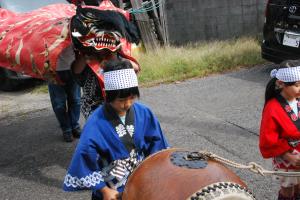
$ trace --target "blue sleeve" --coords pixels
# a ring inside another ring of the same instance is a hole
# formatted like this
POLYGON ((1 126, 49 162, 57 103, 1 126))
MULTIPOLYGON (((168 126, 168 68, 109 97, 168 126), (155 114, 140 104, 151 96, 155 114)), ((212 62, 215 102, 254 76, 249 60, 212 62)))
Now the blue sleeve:
POLYGON ((101 174, 101 171, 99 167, 97 162, 98 154, 94 151, 89 150, 89 152, 85 152, 82 148, 78 148, 75 153, 71 162, 71 164, 67 173, 64 180, 64 185, 63 189, 66 191, 75 191, 79 190, 90 189, 94 191, 99 190, 105 186, 107 186, 106 185, 101 174))
POLYGON ((149 110, 149 115, 147 116, 147 120, 146 124, 147 124, 146 132, 144 137, 147 144, 148 148, 146 152, 146 156, 150 155, 157 152, 158 151, 165 149, 169 147, 168 143, 161 129, 160 123, 159 122, 155 115, 150 111, 149 110))
POLYGON ((103 179, 101 171, 102 170, 99 165, 98 160, 100 160, 100 156, 97 150, 97 148, 99 141, 92 137, 95 133, 95 127, 87 127, 87 125, 84 129, 81 137, 74 154, 66 176, 65 176, 63 188, 66 191, 75 191, 80 190, 89 189, 94 191, 99 190, 106 185, 103 179), (90 131, 92 128, 94 131, 90 131))

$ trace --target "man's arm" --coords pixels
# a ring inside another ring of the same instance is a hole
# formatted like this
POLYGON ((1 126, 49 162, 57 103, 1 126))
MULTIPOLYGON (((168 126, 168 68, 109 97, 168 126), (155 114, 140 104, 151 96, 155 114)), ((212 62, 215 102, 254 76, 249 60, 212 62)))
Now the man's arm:
POLYGON ((85 68, 87 64, 86 59, 85 60, 84 56, 80 55, 76 55, 76 59, 74 61, 71 66, 72 72, 75 74, 81 74, 85 68))

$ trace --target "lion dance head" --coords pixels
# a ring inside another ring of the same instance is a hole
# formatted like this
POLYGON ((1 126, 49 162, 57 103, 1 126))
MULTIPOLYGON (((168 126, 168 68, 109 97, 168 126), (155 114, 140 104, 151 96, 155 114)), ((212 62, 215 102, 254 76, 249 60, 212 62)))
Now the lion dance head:
POLYGON ((85 7, 78 6, 76 10, 76 14, 71 18, 70 29, 71 35, 71 39, 75 49, 79 51, 84 54, 100 57, 107 54, 119 52, 122 48, 123 40, 124 40, 130 43, 134 43, 138 44, 140 39, 138 30, 134 24, 128 20, 126 18, 123 13, 113 10, 101 10, 96 7, 91 6, 85 7))

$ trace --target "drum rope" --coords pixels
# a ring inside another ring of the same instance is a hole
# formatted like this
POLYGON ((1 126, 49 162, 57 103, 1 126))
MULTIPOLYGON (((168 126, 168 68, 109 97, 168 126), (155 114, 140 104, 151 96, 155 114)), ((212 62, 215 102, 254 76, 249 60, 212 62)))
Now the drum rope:
MULTIPOLYGON (((204 151, 202 151, 196 153, 199 153, 199 156, 205 159, 212 159, 216 161, 220 162, 235 168, 251 170, 249 171, 259 174, 263 176, 269 175, 273 175, 289 177, 300 177, 300 172, 291 172, 273 171, 267 170, 258 164, 254 162, 250 162, 246 165, 235 162, 217 155, 210 152, 204 151)), ((194 153, 193 158, 195 155, 194 153)))

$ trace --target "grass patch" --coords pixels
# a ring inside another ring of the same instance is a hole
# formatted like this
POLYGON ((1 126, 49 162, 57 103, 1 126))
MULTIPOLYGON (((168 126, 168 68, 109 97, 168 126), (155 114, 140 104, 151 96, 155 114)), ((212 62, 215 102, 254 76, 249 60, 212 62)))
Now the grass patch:
POLYGON ((141 64, 142 70, 139 76, 139 80, 142 85, 147 86, 153 85, 157 83, 180 81, 190 78, 206 76, 210 74, 223 72, 241 67, 248 67, 266 62, 261 57, 261 53, 259 41, 257 39, 248 37, 246 38, 242 38, 224 41, 205 42, 178 47, 174 47, 170 46, 158 49, 157 51, 144 53, 134 53, 137 55, 134 55, 141 64))
POLYGON ((34 87, 32 91, 30 92, 33 94, 42 94, 40 93, 44 94, 48 93, 48 88, 47 84, 44 84, 34 87))
MULTIPOLYGON (((243 37, 243 38, 222 41, 204 42, 177 47, 168 46, 163 48, 157 49, 156 51, 144 53, 134 52, 134 55, 141 65, 142 69, 141 73, 139 75, 139 81, 142 86, 149 86, 161 83, 180 81, 191 78, 207 76, 211 74, 224 72, 242 67, 249 67, 267 62, 261 58, 261 53, 259 40, 256 38, 243 37)), ((48 93, 48 89, 47 85, 40 85, 32 90, 32 93, 48 93)))

